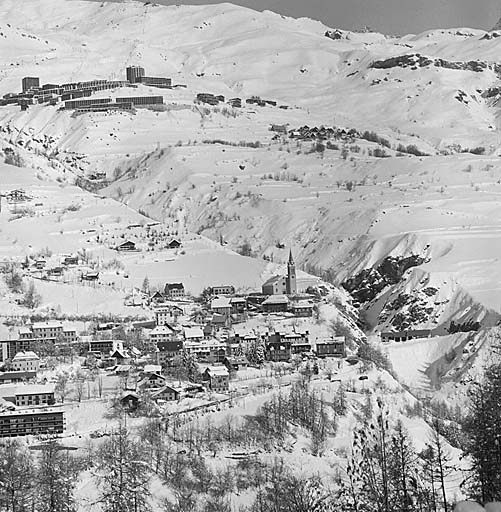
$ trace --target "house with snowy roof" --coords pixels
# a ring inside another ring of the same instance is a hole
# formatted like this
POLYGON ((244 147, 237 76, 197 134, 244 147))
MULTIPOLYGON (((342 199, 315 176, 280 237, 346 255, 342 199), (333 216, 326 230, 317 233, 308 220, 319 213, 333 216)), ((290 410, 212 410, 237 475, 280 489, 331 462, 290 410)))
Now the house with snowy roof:
POLYGON ((209 366, 202 372, 202 381, 206 384, 208 388, 214 392, 219 393, 227 393, 229 389, 229 374, 228 369, 224 366, 209 366))
POLYGON ((230 317, 232 307, 230 298, 225 297, 215 297, 211 302, 211 310, 213 313, 217 313, 222 315, 226 317, 230 317))
POLYGON ((186 326, 184 327, 183 328, 183 335, 185 340, 189 342, 202 341, 204 338, 203 328, 200 326, 186 326))
POLYGON ((17 371, 31 371, 38 372, 40 368, 40 358, 35 352, 31 351, 21 351, 16 354, 12 360, 11 365, 12 370, 17 371))
POLYGON ((150 341, 155 344, 161 342, 171 341, 177 336, 177 332, 174 328, 167 324, 163 324, 165 325, 160 325, 151 330, 149 334, 150 341))
POLYGON ((164 293, 165 297, 170 298, 180 298, 185 296, 185 289, 183 283, 166 283, 164 290, 164 293))

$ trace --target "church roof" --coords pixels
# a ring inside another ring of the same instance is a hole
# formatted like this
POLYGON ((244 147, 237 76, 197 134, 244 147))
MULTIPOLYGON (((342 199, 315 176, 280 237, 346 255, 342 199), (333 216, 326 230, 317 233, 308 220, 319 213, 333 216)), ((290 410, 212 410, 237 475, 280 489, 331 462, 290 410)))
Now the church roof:
POLYGON ((272 285, 276 283, 285 278, 285 276, 276 275, 268 279, 263 285, 263 286, 272 285))

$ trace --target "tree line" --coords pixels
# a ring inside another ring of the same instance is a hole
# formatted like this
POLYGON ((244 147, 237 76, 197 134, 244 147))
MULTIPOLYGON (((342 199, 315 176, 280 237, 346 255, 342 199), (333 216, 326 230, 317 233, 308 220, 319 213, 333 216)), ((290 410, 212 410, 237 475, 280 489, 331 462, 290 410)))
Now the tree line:
MULTIPOLYGON (((229 412, 216 423, 210 415, 204 420, 186 415, 174 415, 161 418, 147 418, 138 430, 130 431, 123 423, 87 451, 84 457, 62 448, 55 439, 44 439, 30 451, 22 441, 7 439, 0 442, 0 512, 71 512, 96 506, 103 512, 282 512, 452 512, 455 498, 448 490, 448 480, 456 470, 448 439, 450 420, 439 417, 436 410, 429 412, 430 435, 421 449, 416 449, 402 422, 393 420, 383 402, 368 394, 365 404, 349 401, 342 386, 332 395, 327 397, 312 388, 305 378, 287 391, 278 392, 260 406, 254 415, 236 417, 229 412), (289 449, 300 437, 309 436, 311 455, 321 457, 325 450, 327 438, 336 432, 338 422, 350 410, 360 426, 355 430, 346 467, 333 468, 330 474, 306 476, 279 457, 260 457, 263 451, 270 454, 289 449), (97 490, 85 503, 79 503, 75 491, 80 475, 92 480, 97 490), (164 498, 152 497, 152 484, 155 480, 165 491, 164 498), (222 465, 215 455, 222 450, 233 455, 222 465)), ((483 379, 471 388, 471 407, 462 422, 457 443, 470 463, 461 488, 469 498, 484 503, 501 499, 501 365, 494 365, 487 370, 483 379)))

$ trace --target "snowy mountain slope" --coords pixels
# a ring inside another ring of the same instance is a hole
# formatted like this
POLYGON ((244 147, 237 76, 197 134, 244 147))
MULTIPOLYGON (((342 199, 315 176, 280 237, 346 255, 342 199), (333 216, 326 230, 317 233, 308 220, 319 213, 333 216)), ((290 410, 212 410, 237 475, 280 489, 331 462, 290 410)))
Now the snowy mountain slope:
MULTIPOLYGON (((324 36, 329 27, 308 19, 293 20, 268 12, 261 13, 229 4, 163 7, 135 2, 115 4, 63 0, 25 1, 21 10, 14 0, 6 0, 0 7, 7 38, 0 62, 0 93, 18 89, 21 76, 35 74, 45 81, 124 77, 124 66, 141 62, 150 74, 167 75, 188 88, 161 91, 167 105, 164 112, 140 110, 135 114, 92 114, 74 117, 53 107, 36 106, 21 114, 16 106, 0 108, 1 137, 8 147, 29 149, 24 157, 33 165, 66 169, 67 180, 100 169, 119 180, 104 191, 172 226, 177 222, 219 241, 221 237, 235 249, 248 240, 256 254, 282 262, 290 244, 301 264, 317 271, 329 270, 338 282, 390 255, 420 254, 430 261, 409 274, 394 293, 410 293, 422 279, 432 281, 451 304, 435 313, 441 325, 458 316, 463 303, 471 305, 477 319, 486 318, 489 310, 500 311, 499 218, 498 111, 495 93, 483 94, 499 84, 497 61, 501 40, 476 29, 439 30, 398 38, 341 31, 339 41, 324 36), (330 141, 339 149, 310 152, 315 140, 273 139, 270 124, 287 124, 289 129, 324 125, 373 131, 392 148, 362 139, 330 141), (245 98, 256 93, 290 108, 245 106, 241 109, 200 107, 192 101, 201 90, 245 98), (399 147, 413 145, 430 157, 397 156, 399 147), (10 51, 10 41, 27 40, 23 52, 10 51), (484 156, 460 152, 485 147, 484 156), (385 151, 390 158, 374 157, 374 150, 385 151)), ((114 97, 130 94, 122 89, 99 94, 114 97)), ((158 94, 158 90, 140 86, 137 94, 158 94)))

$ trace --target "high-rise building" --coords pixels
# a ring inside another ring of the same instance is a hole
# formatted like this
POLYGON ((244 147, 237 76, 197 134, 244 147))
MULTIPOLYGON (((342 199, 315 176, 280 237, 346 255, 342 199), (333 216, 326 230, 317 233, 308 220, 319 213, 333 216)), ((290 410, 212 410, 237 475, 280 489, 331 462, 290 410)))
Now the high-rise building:
POLYGON ((33 88, 39 88, 40 84, 40 81, 38 77, 24 77, 22 80, 22 91, 25 92, 33 88))
POLYGON ((131 83, 137 83, 141 81, 141 77, 145 76, 145 71, 143 67, 137 66, 130 66, 126 68, 126 73, 127 81, 131 83))
POLYGON ((297 293, 297 287, 296 274, 295 263, 292 256, 292 252, 290 250, 288 263, 287 268, 288 269, 286 281, 286 291, 287 295, 291 295, 297 293))

